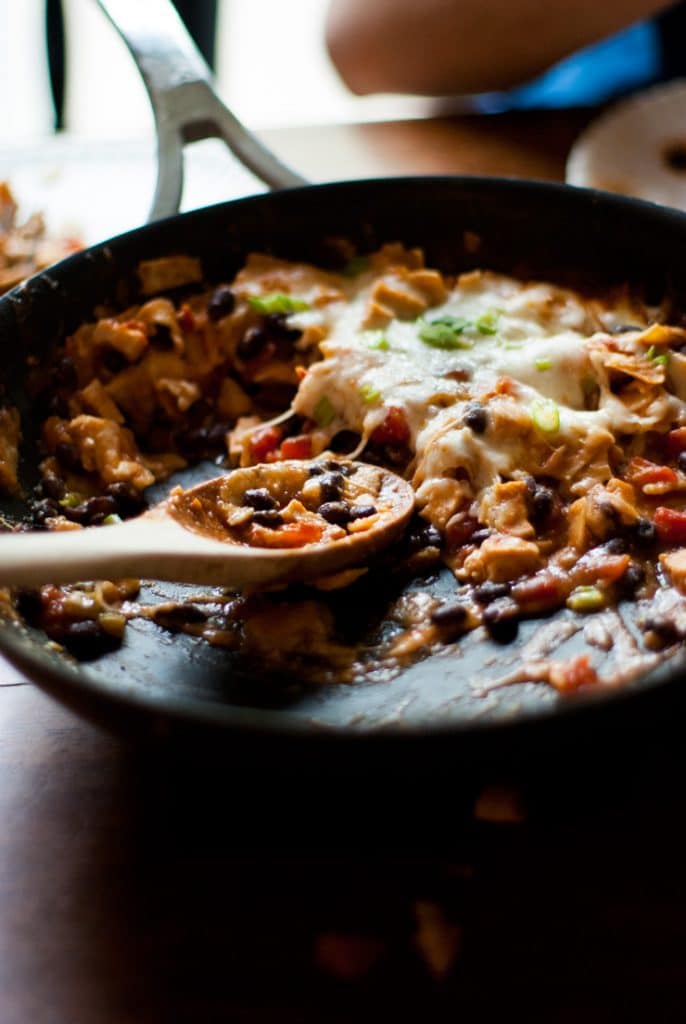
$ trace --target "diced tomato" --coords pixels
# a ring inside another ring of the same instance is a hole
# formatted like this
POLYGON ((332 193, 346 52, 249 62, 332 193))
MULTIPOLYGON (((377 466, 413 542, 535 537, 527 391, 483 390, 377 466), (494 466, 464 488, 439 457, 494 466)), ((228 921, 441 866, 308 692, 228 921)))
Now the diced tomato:
POLYGON ((64 610, 65 593, 62 589, 54 585, 46 585, 41 588, 40 594, 42 607, 40 614, 40 625, 54 639, 58 639, 63 632, 65 623, 64 610))
POLYGON ((397 445, 406 443, 409 439, 410 431, 404 411, 400 407, 390 406, 387 411, 384 420, 372 433, 371 440, 377 444, 392 444, 397 445))
POLYGON ((596 684, 600 681, 595 668, 591 665, 588 655, 580 655, 563 662, 552 662, 550 672, 550 683, 557 690, 561 692, 572 691, 584 686, 596 684))
POLYGON ((253 527, 253 540, 260 546, 279 548, 297 548, 319 541, 324 531, 324 525, 318 522, 304 521, 287 523, 274 530, 257 527, 253 527))
POLYGON ((625 476, 627 480, 636 486, 641 487, 651 484, 675 484, 679 481, 676 472, 668 466, 655 463, 640 457, 633 457, 629 462, 625 476))
POLYGON ((667 455, 672 458, 676 458, 681 452, 686 451, 686 427, 682 427, 671 431, 666 435, 665 444, 667 455))
POLYGON ((185 302, 177 315, 177 321, 182 330, 187 331, 192 331, 195 327, 195 318, 190 306, 185 302))
POLYGON ((653 520, 660 542, 667 545, 686 545, 686 513, 660 506, 656 509, 653 520))
POLYGON ((580 559, 570 573, 574 586, 583 585, 591 585, 600 581, 611 582, 618 580, 625 574, 631 560, 629 554, 614 555, 609 553, 601 548, 594 548, 580 559))
POLYGON ((281 444, 281 457, 285 459, 307 459, 312 457, 312 439, 307 435, 299 435, 293 437, 285 438, 281 444))
POLYGON ((258 463, 267 461, 268 456, 276 451, 282 438, 282 432, 280 428, 275 426, 270 426, 257 429, 251 435, 249 443, 250 447, 250 453, 252 461, 258 463))
POLYGON ((512 589, 512 596, 519 606, 527 613, 550 610, 558 607, 563 604, 569 592, 571 585, 569 579, 549 572, 541 572, 514 585, 512 589))

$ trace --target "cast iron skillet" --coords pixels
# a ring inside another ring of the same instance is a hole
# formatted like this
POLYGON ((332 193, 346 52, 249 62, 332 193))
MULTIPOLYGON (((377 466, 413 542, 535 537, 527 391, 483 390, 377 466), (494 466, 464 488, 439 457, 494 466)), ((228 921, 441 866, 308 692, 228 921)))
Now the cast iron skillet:
MULTIPOLYGON (((326 240, 343 235, 365 252, 390 239, 424 248, 428 263, 452 272, 478 265, 566 282, 605 286, 627 282, 656 297, 668 290, 686 302, 686 215, 638 201, 559 185, 494 179, 433 177, 359 181, 291 188, 164 219, 73 256, 36 277, 0 301, 1 376, 5 401, 20 407, 24 433, 20 472, 26 491, 38 480, 38 422, 27 387, 27 356, 45 359, 53 346, 104 302, 127 303, 136 297, 135 267, 140 260, 184 252, 201 258, 208 282, 229 280, 252 249, 315 262, 331 259, 326 240)), ((233 745, 246 737, 253 750, 265 739, 273 752, 279 745, 340 752, 385 745, 407 756, 412 743, 458 756, 480 757, 537 743, 557 745, 563 735, 577 746, 599 730, 615 730, 626 721, 645 721, 648 711, 671 709, 685 665, 682 653, 623 688, 563 700, 541 685, 522 684, 485 696, 476 695, 471 684, 500 675, 518 659, 522 645, 551 620, 523 622, 517 640, 501 647, 474 632, 448 651, 414 664, 392 680, 337 687, 300 687, 297 679, 275 680, 259 667, 182 635, 170 635, 149 622, 131 622, 123 648, 84 665, 47 648, 42 634, 0 621, 0 649, 31 678, 64 703, 114 729, 131 732, 167 730, 217 736, 233 745)), ((164 0, 141 4, 127 0, 102 0, 111 15, 134 20, 142 8, 158 19, 154 58, 149 36, 127 20, 128 40, 144 70, 162 122, 161 148, 170 145, 180 154, 179 138, 221 133, 211 116, 191 127, 170 110, 188 88, 195 91, 194 108, 208 94, 207 71, 173 22, 164 0)), ((164 162, 154 211, 179 200, 181 159, 164 162)), ((383 610, 366 589, 350 593, 352 627, 360 630, 383 610)), ((272 184, 296 179, 261 149, 250 151, 249 163, 272 184)), ((0 504, 2 514, 16 519, 26 512, 24 501, 0 504)), ((189 588, 155 585, 152 599, 188 593, 189 588)), ((451 583, 447 574, 415 585, 445 592, 451 583)), ((578 635, 560 649, 569 654, 584 646, 578 635)), ((185 475, 183 484, 209 469, 201 467, 185 475)))

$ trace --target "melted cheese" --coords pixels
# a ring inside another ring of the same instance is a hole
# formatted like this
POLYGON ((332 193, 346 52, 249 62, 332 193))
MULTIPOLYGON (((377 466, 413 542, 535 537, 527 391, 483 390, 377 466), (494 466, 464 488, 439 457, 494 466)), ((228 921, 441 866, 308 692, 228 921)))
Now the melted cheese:
POLYGON ((290 318, 294 325, 320 324, 328 334, 320 346, 324 359, 310 368, 293 403, 296 412, 316 421, 318 404, 325 395, 336 416, 326 427, 329 438, 345 427, 368 439, 392 406, 402 410, 407 420, 420 506, 431 481, 464 472, 474 497, 499 479, 524 474, 555 476, 572 494, 611 477, 607 456, 617 433, 641 433, 673 420, 683 412, 683 403, 662 386, 646 386, 646 398, 629 403, 611 390, 611 372, 604 367, 604 356, 615 351, 645 360, 646 346, 639 337, 648 324, 646 312, 623 296, 617 309, 543 282, 524 283, 502 275, 479 271, 459 277, 443 302, 413 321, 394 317, 379 330, 365 329, 380 277, 370 272, 349 285, 345 300, 290 318), (461 348, 434 347, 421 339, 421 327, 445 316, 469 322, 460 337, 461 348), (489 414, 488 430, 480 435, 463 424, 464 403, 469 400, 483 402, 489 414), (534 410, 552 402, 560 424, 548 433, 541 429, 534 410), (621 323, 628 309, 637 331, 611 336, 609 330, 621 323), (598 408, 587 408, 591 388, 598 408), (484 317, 487 333, 477 327, 484 317))

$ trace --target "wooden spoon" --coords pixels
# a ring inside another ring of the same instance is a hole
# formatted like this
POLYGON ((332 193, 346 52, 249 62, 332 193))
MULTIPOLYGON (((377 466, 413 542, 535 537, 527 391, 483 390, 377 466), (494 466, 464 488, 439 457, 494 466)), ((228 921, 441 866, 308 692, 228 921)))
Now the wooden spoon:
POLYGON ((414 493, 410 485, 397 475, 374 466, 340 460, 335 464, 345 469, 345 486, 373 495, 376 512, 358 532, 332 527, 312 510, 303 517, 312 524, 317 518, 326 530, 321 539, 295 547, 280 547, 279 529, 250 530, 251 507, 240 509, 243 496, 257 485, 274 497, 281 509, 298 493, 306 480, 316 480, 326 469, 327 463, 315 460, 294 460, 236 470, 182 492, 178 487, 167 499, 138 517, 119 524, 64 531, 0 534, 0 586, 22 586, 132 577, 240 587, 302 580, 329 574, 360 562, 398 538, 414 509, 414 493), (257 546, 245 538, 256 532, 269 540, 269 546, 257 546), (231 527, 229 519, 240 520, 242 513, 247 519, 247 534, 245 524, 231 527))

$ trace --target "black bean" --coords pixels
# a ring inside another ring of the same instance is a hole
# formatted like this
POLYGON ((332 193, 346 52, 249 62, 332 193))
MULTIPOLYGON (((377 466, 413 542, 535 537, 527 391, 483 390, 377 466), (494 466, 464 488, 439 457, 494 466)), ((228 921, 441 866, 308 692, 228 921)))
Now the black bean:
POLYGON ((278 503, 267 488, 256 488, 252 489, 248 489, 244 492, 242 505, 251 507, 256 510, 274 510, 278 508, 278 503))
POLYGON ((421 535, 421 540, 424 547, 441 547, 443 538, 439 529, 431 523, 423 528, 421 535))
POLYGON ((208 450, 209 446, 208 436, 209 434, 209 428, 201 426, 186 431, 178 435, 176 441, 183 454, 190 458, 199 458, 208 450))
POLYGON ((431 613, 431 621, 436 625, 442 627, 448 627, 461 626, 465 621, 468 614, 467 606, 455 601, 442 604, 431 613))
POLYGON ((121 640, 103 631, 95 620, 86 620, 71 623, 66 627, 66 631, 60 638, 60 642, 76 657, 82 660, 90 660, 112 650, 120 644, 121 640))
POLYGON ((468 543, 472 544, 478 547, 491 535, 492 531, 488 528, 484 528, 479 530, 474 531, 468 539, 468 543))
POLYGON ((101 514, 106 516, 117 512, 117 503, 115 498, 110 495, 105 494, 92 497, 88 499, 85 503, 87 510, 89 516, 97 515, 101 514))
POLYGON ((66 517, 72 521, 85 525, 98 525, 103 522, 106 517, 117 512, 118 504, 112 496, 106 495, 92 497, 73 507, 67 507, 64 511, 66 517))
POLYGON ((337 501, 328 501, 320 505, 318 509, 319 514, 328 522, 335 525, 344 526, 351 520, 351 511, 348 503, 337 501))
POLYGON ((213 412, 212 407, 209 402, 204 399, 200 399, 194 402, 187 412, 185 413, 184 420, 190 427, 200 427, 205 426, 209 415, 213 412))
POLYGON ((229 424, 222 422, 218 422, 208 429, 207 438, 208 445, 212 448, 224 448, 226 444, 226 436, 230 429, 229 424))
MULTIPOLYGON (((330 439, 329 446, 332 451, 343 454, 348 454, 355 450, 360 442, 360 435, 350 430, 341 430, 330 439)), ((351 472, 354 472, 353 467, 349 467, 351 472)))
POLYGON ((653 545, 657 538, 657 531, 652 521, 646 518, 640 518, 629 528, 629 535, 636 545, 640 547, 647 547, 653 545))
POLYGON ((542 485, 537 485, 531 499, 531 512, 532 522, 540 524, 549 516, 553 508, 554 502, 554 495, 551 489, 542 485))
POLYGON ((321 501, 326 502, 335 502, 340 498, 345 482, 345 478, 341 472, 334 471, 330 471, 323 474, 319 479, 321 501))
POLYGON ((178 632, 188 625, 205 622, 209 616, 207 611, 197 605, 181 603, 168 607, 163 606, 153 610, 153 619, 159 625, 169 630, 178 632))
POLYGON ((324 463, 327 470, 341 474, 346 477, 351 476, 355 471, 354 467, 350 464, 342 463, 336 460, 330 459, 324 463))
POLYGON ((57 393, 51 396, 47 404, 47 410, 49 415, 53 415, 64 419, 69 418, 69 407, 65 398, 61 394, 57 393))
POLYGON ((484 433, 488 425, 488 414, 484 406, 477 402, 471 403, 470 401, 467 405, 463 418, 464 425, 468 427, 474 432, 478 434, 484 433))
POLYGON ((17 610, 24 620, 30 624, 38 624, 43 606, 40 593, 39 591, 30 589, 20 589, 16 595, 15 602, 17 610))
POLYGON ((350 508, 350 517, 351 521, 367 518, 377 513, 377 509, 371 505, 367 505, 365 506, 355 506, 350 508))
POLYGON ((681 451, 677 459, 677 466, 679 470, 686 473, 686 451, 681 451))
POLYGON ((283 524, 283 518, 279 512, 275 510, 255 511, 251 521, 256 524, 274 529, 283 524))
POLYGON ((382 454, 381 464, 389 465, 398 468, 403 467, 407 464, 409 457, 409 449, 403 445, 397 445, 387 444, 382 446, 381 450, 382 454))
POLYGON ((174 344, 171 329, 167 324, 159 323, 155 325, 155 330, 150 342, 154 348, 164 351, 168 351, 173 348, 174 344))
POLYGON ((232 313, 235 307, 235 296, 230 287, 223 285, 214 290, 207 303, 207 314, 209 319, 214 322, 219 320, 232 313))
POLYGON ((147 506, 147 502, 141 493, 131 485, 124 482, 117 482, 107 486, 105 490, 106 494, 114 498, 117 506, 116 510, 121 517, 126 518, 133 516, 139 513, 147 506))
POLYGON ((72 522, 82 525, 86 525, 88 520, 86 505, 84 501, 78 505, 64 508, 60 510, 62 514, 72 522))
POLYGON ((505 643, 511 641, 517 635, 520 610, 515 602, 507 597, 503 597, 489 604, 483 613, 483 621, 492 638, 498 642, 505 643))
POLYGON ((443 542, 442 534, 433 524, 424 524, 420 521, 414 525, 408 534, 406 542, 410 553, 421 551, 429 547, 441 547, 443 542))
POLYGON ((238 356, 244 360, 250 360, 255 358, 263 351, 269 340, 269 336, 267 330, 262 326, 253 326, 248 328, 238 343, 236 351, 238 356))
POLYGON ((487 605, 505 597, 510 594, 510 585, 507 583, 498 583, 490 581, 486 581, 474 589, 474 596, 477 602, 483 605, 487 605))
POLYGON ((44 497, 59 501, 64 496, 66 488, 63 480, 50 472, 42 479, 37 488, 37 493, 44 497))
POLYGON ((323 465, 319 463, 313 463, 308 470, 308 475, 311 477, 318 476, 322 475, 325 471, 323 465))
POLYGON ((79 472, 82 468, 77 447, 71 443, 65 442, 61 442, 56 445, 55 451, 55 455, 61 465, 70 470, 79 472))
POLYGON ((57 361, 53 371, 54 379, 59 386, 72 390, 77 386, 78 381, 75 367, 72 358, 68 356, 64 356, 57 361))
POLYGON ((638 562, 632 561, 619 581, 619 585, 620 591, 629 595, 633 595, 644 582, 646 575, 644 567, 638 562))
POLYGON ((608 553, 608 554, 617 555, 625 554, 627 550, 627 545, 625 540, 620 537, 613 537, 601 546, 602 550, 608 553))
POLYGON ((612 328, 612 334, 619 334, 631 332, 640 332, 645 329, 643 326, 635 325, 628 323, 624 324, 619 324, 612 328))
POLYGON ((63 514, 63 508, 53 499, 47 498, 31 504, 30 509, 32 522, 37 526, 44 526, 47 519, 54 518, 63 514))
POLYGON ((116 374, 122 371, 128 365, 128 361, 124 355, 117 349, 110 348, 103 351, 102 356, 102 363, 111 373, 116 374))
POLYGON ((265 324, 270 334, 277 339, 293 343, 299 339, 302 333, 300 329, 289 326, 285 314, 269 314, 265 316, 265 324))

